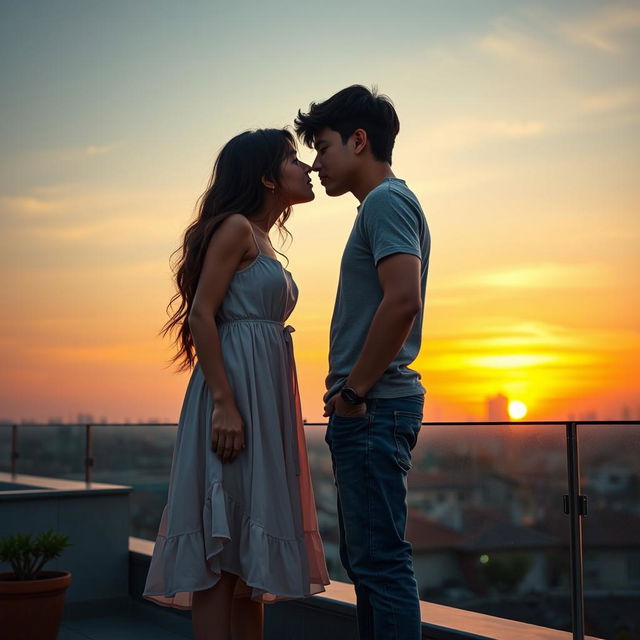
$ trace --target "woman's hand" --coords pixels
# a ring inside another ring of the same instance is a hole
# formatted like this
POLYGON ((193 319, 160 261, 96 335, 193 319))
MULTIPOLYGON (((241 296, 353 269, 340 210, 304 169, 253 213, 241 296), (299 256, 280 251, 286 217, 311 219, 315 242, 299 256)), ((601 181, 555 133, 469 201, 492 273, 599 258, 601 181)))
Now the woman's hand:
POLYGON ((222 462, 233 462, 244 447, 245 442, 244 435, 244 426, 242 418, 237 408, 234 403, 224 404, 216 403, 212 416, 212 425, 211 438, 212 448, 217 455, 221 458, 222 462))

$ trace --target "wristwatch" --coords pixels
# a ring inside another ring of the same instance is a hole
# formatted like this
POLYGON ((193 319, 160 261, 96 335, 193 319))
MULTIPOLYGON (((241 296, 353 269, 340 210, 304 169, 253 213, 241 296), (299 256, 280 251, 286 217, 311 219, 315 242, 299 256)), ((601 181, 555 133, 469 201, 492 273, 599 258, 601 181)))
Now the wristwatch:
POLYGON ((365 402, 365 398, 358 395, 356 391, 352 388, 344 385, 340 391, 340 395, 343 400, 349 404, 353 405, 357 405, 361 404, 365 402))

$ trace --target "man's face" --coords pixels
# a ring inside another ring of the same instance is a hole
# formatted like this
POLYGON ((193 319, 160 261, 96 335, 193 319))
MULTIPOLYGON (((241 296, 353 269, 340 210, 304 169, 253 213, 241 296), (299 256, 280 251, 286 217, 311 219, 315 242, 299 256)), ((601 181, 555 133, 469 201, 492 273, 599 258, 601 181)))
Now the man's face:
POLYGON ((338 196, 350 191, 352 185, 354 172, 357 164, 357 157, 353 150, 350 137, 347 143, 343 143, 341 135, 335 130, 325 127, 314 136, 314 146, 317 153, 311 169, 318 172, 321 183, 329 196, 338 196))

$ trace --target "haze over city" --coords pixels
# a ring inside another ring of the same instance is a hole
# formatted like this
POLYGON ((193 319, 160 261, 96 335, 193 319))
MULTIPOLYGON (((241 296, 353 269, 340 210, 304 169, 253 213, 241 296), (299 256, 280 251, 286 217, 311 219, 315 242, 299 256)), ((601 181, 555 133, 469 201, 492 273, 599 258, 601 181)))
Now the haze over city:
MULTIPOLYGON (((402 122, 392 166, 423 202, 433 239, 421 354, 415 364, 427 389, 426 419, 485 419, 487 398, 500 394, 525 405, 528 419, 561 419, 596 412, 598 419, 638 417, 640 402, 639 185, 639 52, 640 8, 636 2, 545 2, 367 3, 365 20, 360 6, 328 1, 320 7, 279 3, 250 7, 203 2, 5 3, 0 10, 0 167, 0 266, 2 273, 0 419, 68 417, 83 411, 112 420, 145 417, 176 421, 188 377, 167 367, 172 345, 158 336, 173 289, 168 261, 209 178, 216 152, 232 135, 249 128, 291 125, 297 111, 351 83, 374 85, 393 99, 402 122)), ((296 207, 288 225, 294 240, 283 247, 300 290, 299 304, 291 318, 304 413, 308 420, 321 420, 329 328, 341 253, 354 218, 357 201, 351 196, 328 198, 314 175, 315 202, 296 207)), ((314 152, 301 146, 300 157, 310 164, 314 152)))

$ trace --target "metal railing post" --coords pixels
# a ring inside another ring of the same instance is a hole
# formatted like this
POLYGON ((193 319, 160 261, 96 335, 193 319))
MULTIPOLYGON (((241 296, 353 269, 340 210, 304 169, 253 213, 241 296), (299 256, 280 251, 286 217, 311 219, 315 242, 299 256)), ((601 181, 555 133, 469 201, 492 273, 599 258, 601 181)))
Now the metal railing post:
POLYGON ((15 477, 17 473, 17 462, 19 457, 19 453, 17 448, 18 428, 17 424, 12 424, 11 450, 11 474, 15 477))
POLYGON ((567 452, 568 486, 569 493, 565 501, 565 512, 570 516, 570 550, 571 572, 571 607, 573 640, 584 640, 584 596, 582 518, 586 511, 586 500, 580 493, 580 475, 578 445, 577 426, 575 422, 568 422, 566 426, 567 452))
POLYGON ((92 482, 92 478, 93 464, 94 462, 92 454, 92 429, 90 424, 85 424, 85 465, 84 463, 85 470, 85 481, 88 485, 92 482))

